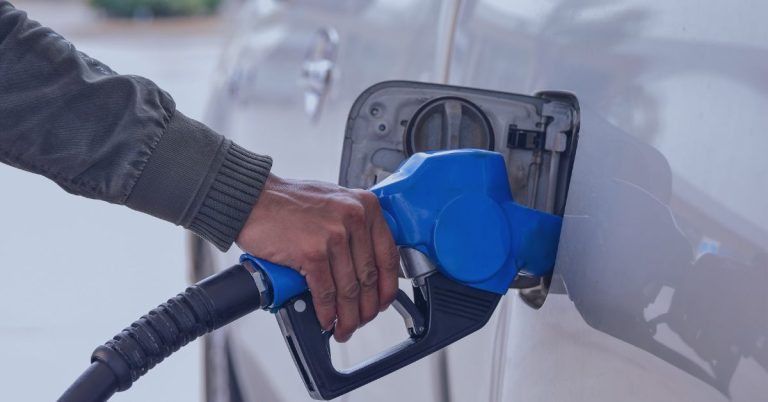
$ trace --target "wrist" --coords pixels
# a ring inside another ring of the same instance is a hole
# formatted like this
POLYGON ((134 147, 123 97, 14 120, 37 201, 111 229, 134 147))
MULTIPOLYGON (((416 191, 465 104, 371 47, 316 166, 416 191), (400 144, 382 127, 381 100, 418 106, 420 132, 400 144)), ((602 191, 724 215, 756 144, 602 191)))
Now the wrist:
POLYGON ((230 143, 222 163, 215 171, 214 177, 195 213, 194 217, 186 227, 214 245, 221 251, 226 251, 234 243, 242 229, 246 224, 251 212, 261 196, 267 181, 272 162, 270 157, 252 153, 240 147, 236 144, 230 143))

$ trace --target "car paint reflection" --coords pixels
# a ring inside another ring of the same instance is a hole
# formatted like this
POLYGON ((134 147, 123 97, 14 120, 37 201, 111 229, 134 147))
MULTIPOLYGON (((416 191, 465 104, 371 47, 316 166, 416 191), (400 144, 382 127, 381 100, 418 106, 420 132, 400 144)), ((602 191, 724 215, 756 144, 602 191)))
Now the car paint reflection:
MULTIPOLYGON (((569 296, 586 322, 592 327, 632 344, 657 356, 709 384, 728 396, 730 382, 741 358, 752 358, 768 371, 768 315, 759 313, 768 311, 768 299, 764 287, 768 280, 765 254, 756 253, 748 263, 708 253, 696 258, 696 248, 684 235, 674 214, 668 206, 670 189, 659 187, 659 182, 671 187, 669 164, 656 150, 604 123, 601 127, 591 127, 589 141, 583 137, 569 197, 557 271, 562 277, 569 296), (612 141, 611 150, 622 156, 620 168, 609 163, 580 164, 578 159, 601 160, 595 153, 603 149, 588 145, 612 141), (621 173, 639 169, 648 177, 656 178, 653 192, 621 173), (659 331, 664 325, 696 353, 692 357, 671 345, 671 333, 659 331), (655 304, 667 304, 668 309, 647 317, 648 309, 655 304), (665 287, 672 292, 661 292, 665 287)), ((594 122, 600 118, 593 115, 582 120, 594 122)))
MULTIPOLYGON (((510 91, 534 91, 546 88, 567 89, 577 94, 583 107, 581 139, 569 195, 557 271, 578 311, 589 326, 640 348, 705 382, 730 399, 732 380, 740 362, 748 358, 757 362, 756 370, 768 375, 768 314, 766 250, 767 229, 758 220, 761 210, 744 201, 765 194, 757 183, 768 173, 764 163, 755 159, 752 170, 727 166, 735 180, 746 180, 754 186, 739 187, 727 205, 717 183, 700 179, 689 156, 663 145, 672 136, 690 141, 687 153, 701 152, 695 141, 704 142, 734 159, 742 156, 740 145, 717 144, 718 136, 707 131, 672 132, 669 127, 696 126, 696 113, 715 113, 713 119, 737 120, 752 131, 760 127, 761 116, 738 116, 741 109, 735 106, 730 114, 697 108, 695 92, 661 88, 657 85, 691 75, 716 77, 728 83, 712 95, 743 102, 753 101, 732 95, 734 88, 751 88, 764 104, 768 91, 764 74, 768 52, 751 41, 707 41, 669 31, 671 21, 698 21, 700 14, 662 10, 662 4, 612 3, 597 0, 542 2, 526 1, 519 7, 491 0, 464 2, 460 19, 451 83, 510 91), (679 97, 687 108, 667 110, 672 95, 679 97)), ((499 383, 492 385, 492 395, 501 396, 499 383)), ((504 381, 508 378, 501 367, 493 369, 504 381)), ((744 140, 743 131, 731 136, 730 141, 744 140)), ((751 32, 743 27, 733 27, 736 32, 751 32)), ((510 318, 510 327, 521 324, 510 318)), ((503 330, 498 336, 510 340, 503 330)))

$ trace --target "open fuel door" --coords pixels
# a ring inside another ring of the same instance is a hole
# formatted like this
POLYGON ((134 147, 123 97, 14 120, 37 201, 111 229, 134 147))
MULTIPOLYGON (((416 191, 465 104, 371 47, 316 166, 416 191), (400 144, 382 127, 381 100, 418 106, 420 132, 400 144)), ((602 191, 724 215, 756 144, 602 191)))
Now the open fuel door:
MULTIPOLYGON (((339 183, 346 187, 368 188, 390 175, 407 157, 417 152, 465 148, 485 149, 501 153, 505 158, 513 198, 521 205, 562 216, 564 209, 577 144, 579 125, 579 106, 575 96, 562 92, 542 92, 530 96, 435 84, 401 81, 378 83, 362 93, 351 108, 345 134, 340 170, 339 183)), ((535 308, 541 307, 550 289, 552 277, 537 277, 521 273, 513 284, 527 304, 535 308)))

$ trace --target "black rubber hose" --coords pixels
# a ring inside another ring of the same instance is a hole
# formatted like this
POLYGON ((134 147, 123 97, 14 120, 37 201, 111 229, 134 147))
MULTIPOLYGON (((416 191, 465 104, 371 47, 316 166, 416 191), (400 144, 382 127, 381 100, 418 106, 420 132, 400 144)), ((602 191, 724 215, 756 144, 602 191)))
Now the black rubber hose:
POLYGON ((59 400, 68 401, 95 402, 107 401, 117 390, 117 378, 109 367, 103 363, 98 361, 91 364, 71 386, 59 400))
POLYGON ((126 390, 141 376, 171 354, 194 339, 223 326, 261 307, 260 291, 251 272, 242 265, 235 265, 196 284, 146 314, 94 351, 91 358, 92 365, 60 397, 58 402, 89 402, 106 401, 117 391, 126 390))

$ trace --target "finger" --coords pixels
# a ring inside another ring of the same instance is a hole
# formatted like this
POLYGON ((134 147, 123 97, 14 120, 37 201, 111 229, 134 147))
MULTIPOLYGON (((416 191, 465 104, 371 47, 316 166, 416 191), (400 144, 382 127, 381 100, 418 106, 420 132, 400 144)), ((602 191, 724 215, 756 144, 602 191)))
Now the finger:
POLYGON ((378 272, 378 291, 380 310, 384 310, 394 301, 398 287, 399 253, 393 239, 390 229, 383 217, 382 213, 378 212, 373 222, 371 232, 376 265, 378 272))
POLYGON ((360 323, 359 308, 360 285, 357 278, 349 248, 349 238, 345 235, 341 240, 338 235, 334 237, 330 245, 329 253, 331 265, 331 269, 337 291, 336 298, 336 308, 337 320, 334 333, 335 339, 339 342, 346 342, 351 336, 354 331, 358 328, 360 323))
POLYGON ((312 262, 310 266, 303 267, 301 271, 305 276, 307 282, 310 289, 318 321, 323 329, 328 330, 332 328, 336 315, 336 305, 337 293, 332 275, 328 257, 312 262))
POLYGON ((363 221, 351 228, 350 247, 353 261, 358 281, 360 285, 360 301, 359 305, 360 317, 360 324, 362 325, 373 320, 379 311, 378 280, 378 273, 375 262, 370 227, 363 218, 363 221))

